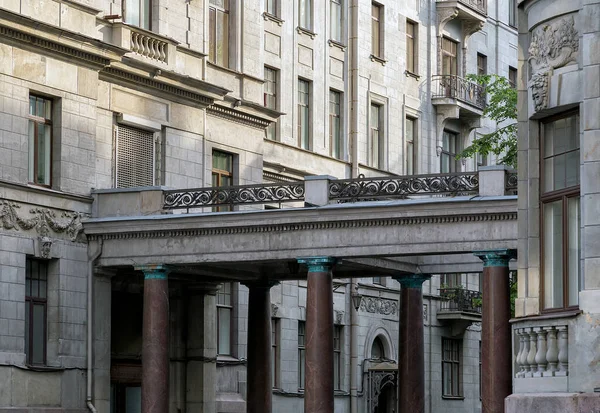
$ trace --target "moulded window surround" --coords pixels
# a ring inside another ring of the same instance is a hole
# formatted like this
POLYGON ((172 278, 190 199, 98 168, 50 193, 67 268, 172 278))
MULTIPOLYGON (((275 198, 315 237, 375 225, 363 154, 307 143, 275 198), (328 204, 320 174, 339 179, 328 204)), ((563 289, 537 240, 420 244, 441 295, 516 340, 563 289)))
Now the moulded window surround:
MULTIPOLYGON (((234 155, 223 151, 213 150, 212 155, 212 169, 211 173, 212 177, 212 187, 219 187, 232 186, 234 183, 234 175, 233 171, 234 165, 234 155)), ((232 211, 231 206, 221 206, 219 207, 213 207, 213 212, 232 211)))
POLYGON ((462 381, 462 345, 461 340, 445 338, 442 338, 442 398, 463 398, 462 381))
POLYGON ((50 187, 52 185, 53 141, 53 103, 51 99, 33 95, 29 95, 29 129, 28 133, 29 137, 28 162, 28 181, 33 184, 50 187))
POLYGON ((152 0, 123 0, 123 21, 128 24, 142 28, 142 29, 151 30, 151 18, 152 0))
POLYGON ((230 31, 231 23, 230 0, 209 0, 209 61, 219 66, 226 67, 230 67, 230 31))
POLYGON ((311 82, 303 79, 299 79, 298 82, 298 144, 300 148, 307 150, 311 150, 311 95, 311 82))
POLYGON ((342 43, 343 29, 344 24, 343 13, 343 0, 330 0, 330 39, 338 43, 342 43))
POLYGON ((313 30, 313 0, 298 0, 299 12, 299 27, 306 30, 311 31, 313 30))
POLYGON ((409 74, 418 75, 418 25, 417 23, 407 19, 406 24, 406 63, 407 67, 406 69, 409 74))
POLYGON ((384 286, 385 284, 385 278, 383 277, 377 276, 379 277, 373 277, 372 279, 372 283, 378 285, 384 286))
POLYGON ((407 116, 405 121, 406 153, 405 151, 406 171, 406 175, 412 175, 416 174, 416 159, 417 137, 417 131, 418 119, 413 117, 407 116))
POLYGON ((581 249, 580 174, 580 158, 579 113, 571 113, 555 116, 541 122, 540 146, 541 154, 541 180, 540 191, 541 213, 542 285, 543 311, 550 311, 578 307, 581 249))
MULTIPOLYGON (((264 106, 270 109, 277 110, 278 108, 278 70, 268 67, 264 67, 264 78, 265 82, 263 86, 264 92, 264 106)), ((277 121, 270 124, 266 129, 266 138, 270 140, 277 140, 277 121)))
POLYGON ((373 56, 383 60, 384 57, 384 6, 377 3, 373 2, 371 6, 371 52, 373 56))
POLYGON ((371 358, 374 359, 382 359, 386 358, 386 356, 384 346, 382 341, 380 337, 376 337, 373 342, 371 348, 371 358))
POLYGON ((442 58, 442 75, 451 75, 456 76, 458 73, 458 44, 457 42, 446 37, 443 37, 442 40, 441 50, 442 58))
POLYGON ((509 9, 508 14, 509 14, 508 19, 508 24, 512 27, 517 27, 517 0, 508 0, 509 9))
POLYGON ((383 161, 384 159, 383 155, 385 150, 385 139, 384 116, 385 107, 381 104, 372 102, 370 105, 369 128, 369 133, 367 141, 367 165, 374 168, 383 169, 385 166, 383 161))
POLYGON ((298 389, 304 389, 305 383, 305 355, 306 347, 305 349, 306 339, 305 335, 306 333, 305 328, 306 324, 305 321, 298 320, 298 389))
POLYGON ((516 88, 517 86, 517 73, 518 75, 517 69, 511 66, 509 66, 508 73, 508 77, 509 83, 512 88, 516 88))
POLYGON ((32 365, 46 365, 47 331, 47 298, 48 270, 48 261, 26 258, 26 279, 25 302, 25 351, 27 364, 32 365))
POLYGON ((217 354, 230 356, 232 353, 232 339, 233 307, 233 283, 224 283, 217 293, 217 354))
POLYGON ((330 90, 329 101, 329 128, 331 156, 339 159, 343 158, 344 145, 343 138, 342 105, 342 93, 334 90, 330 90))

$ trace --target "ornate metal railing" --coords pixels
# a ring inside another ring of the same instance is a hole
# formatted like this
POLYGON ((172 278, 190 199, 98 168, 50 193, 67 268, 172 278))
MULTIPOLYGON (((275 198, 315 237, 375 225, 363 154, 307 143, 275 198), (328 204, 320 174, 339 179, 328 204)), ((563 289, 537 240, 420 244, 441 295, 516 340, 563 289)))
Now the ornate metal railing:
POLYGON ((357 201, 387 198, 406 198, 411 195, 432 195, 451 196, 473 194, 478 194, 479 190, 478 172, 465 172, 463 173, 435 174, 391 177, 381 178, 367 178, 349 179, 330 181, 329 186, 329 199, 341 201, 357 201))
POLYGON ((510 171, 506 173, 505 178, 505 190, 507 194, 517 195, 518 179, 518 175, 516 171, 510 171))
POLYGON ((432 77, 432 98, 451 98, 459 100, 471 105, 479 109, 483 110, 486 105, 485 87, 455 75, 436 75, 432 77))
POLYGON ((164 209, 182 209, 212 206, 218 206, 250 204, 278 203, 303 201, 305 190, 303 181, 300 181, 291 183, 261 184, 238 186, 222 187, 215 187, 181 190, 170 190, 164 191, 164 209))
POLYGON ((162 63, 167 63, 168 55, 168 44, 167 42, 140 30, 139 31, 135 28, 131 26, 131 40, 130 38, 131 46, 130 45, 131 51, 137 54, 162 63))
MULTIPOLYGON (((487 1, 485 0, 458 0, 458 2, 464 4, 469 7, 483 14, 487 15, 487 1)), ((437 0, 442 2, 447 1, 451 1, 449 0, 437 0)))
POLYGON ((442 299, 440 311, 461 312, 467 312, 481 314, 482 296, 479 291, 473 291, 458 287, 452 288, 441 288, 439 291, 442 299))

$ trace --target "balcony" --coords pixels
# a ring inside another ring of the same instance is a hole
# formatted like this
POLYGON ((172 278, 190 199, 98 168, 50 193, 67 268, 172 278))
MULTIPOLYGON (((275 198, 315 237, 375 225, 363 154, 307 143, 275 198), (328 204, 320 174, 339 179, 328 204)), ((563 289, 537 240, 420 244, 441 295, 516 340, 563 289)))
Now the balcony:
POLYGON ((437 0, 437 5, 438 13, 443 10, 446 9, 450 10, 453 15, 453 18, 456 18, 476 23, 478 22, 485 23, 487 16, 487 0, 437 0))
POLYGON ((486 104, 486 97, 484 89, 481 85, 455 75, 436 75, 432 77, 432 104, 437 105, 445 105, 457 107, 459 108, 460 117, 481 117, 486 104))
POLYGON ((441 304, 437 316, 438 320, 462 321, 468 323, 481 321, 482 296, 480 292, 465 289, 461 287, 454 287, 450 288, 442 288, 439 290, 441 299, 441 304))
POLYGON ((114 23, 112 35, 113 43, 132 52, 129 56, 136 60, 147 63, 165 69, 174 69, 175 65, 177 46, 178 42, 172 39, 168 38, 138 27, 118 22, 120 23, 114 23))

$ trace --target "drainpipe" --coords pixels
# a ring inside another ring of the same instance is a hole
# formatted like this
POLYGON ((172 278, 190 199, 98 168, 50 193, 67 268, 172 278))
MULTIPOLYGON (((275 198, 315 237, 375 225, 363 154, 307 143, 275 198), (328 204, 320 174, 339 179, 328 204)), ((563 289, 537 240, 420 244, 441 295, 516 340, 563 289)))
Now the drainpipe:
POLYGON ((429 413, 432 413, 432 351, 432 310, 433 312, 432 303, 432 289, 433 277, 429 279, 429 289, 428 312, 428 319, 429 345, 429 375, 428 379, 429 395, 429 413))
MULTIPOLYGON (((357 371, 358 363, 358 311, 354 308, 354 304, 352 300, 352 294, 356 291, 357 283, 356 279, 352 277, 349 287, 349 292, 346 292, 350 298, 350 319, 351 323, 350 332, 350 407, 350 413, 358 413, 358 388, 359 372, 357 371)), ((362 370, 360 373, 360 378, 362 381, 362 370)))
POLYGON ((93 274, 94 264, 101 254, 102 250, 103 241, 101 238, 98 242, 96 251, 88 253, 88 274, 87 297, 87 379, 86 402, 87 408, 93 413, 97 413, 97 410, 92 402, 92 386, 93 382, 92 378, 93 370, 93 344, 92 340, 93 326, 93 312, 92 308, 93 302, 93 274))
POLYGON ((352 0, 350 8, 351 22, 349 26, 350 38, 350 50, 351 58, 350 67, 351 89, 350 133, 351 151, 351 178, 357 178, 359 174, 359 161, 358 156, 359 152, 358 148, 359 134, 359 77, 358 26, 359 0, 352 0))

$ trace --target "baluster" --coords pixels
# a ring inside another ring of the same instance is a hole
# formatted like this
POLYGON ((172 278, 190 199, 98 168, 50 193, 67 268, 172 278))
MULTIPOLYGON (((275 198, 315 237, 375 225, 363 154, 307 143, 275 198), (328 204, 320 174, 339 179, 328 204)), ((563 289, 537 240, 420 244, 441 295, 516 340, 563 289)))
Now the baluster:
POLYGON ((557 326, 558 332, 558 350, 559 348, 558 357, 558 364, 559 370, 554 374, 557 376, 568 376, 568 331, 567 326, 557 326))
POLYGON ((131 35, 131 50, 135 53, 139 53, 139 41, 138 34, 134 32, 132 32, 131 35))
POLYGON ((532 327, 529 332, 530 345, 529 352, 527 358, 527 362, 529 366, 529 371, 525 377, 533 377, 533 375, 536 370, 537 366, 535 361, 535 357, 537 352, 537 334, 532 327))
POLYGON ((152 39, 152 58, 156 60, 159 60, 158 46, 158 42, 156 39, 152 39))
POLYGON ((557 330, 553 327, 545 327, 548 331, 547 340, 547 348, 548 346, 546 357, 548 364, 548 366, 543 376, 553 376, 557 370, 558 357, 558 353, 557 330))
POLYGON ((521 357, 524 350, 524 342, 523 329, 517 329, 516 328, 515 333, 519 341, 519 348, 517 353, 515 357, 515 360, 519 369, 516 374, 517 379, 518 378, 523 377, 524 373, 524 366, 521 362, 521 357))
POLYGON ((521 330, 521 334, 523 337, 523 350, 521 353, 521 358, 519 361, 523 367, 523 375, 520 377, 524 377, 526 376, 528 371, 529 371, 529 364, 527 364, 527 356, 529 353, 529 335, 526 328, 522 328, 521 330))
POLYGON ((166 50, 167 44, 161 41, 159 50, 160 54, 160 59, 161 61, 166 63, 167 61, 166 50))
POLYGON ((537 364, 537 372, 533 375, 536 377, 542 377, 542 373, 546 370, 547 363, 546 356, 547 350, 546 341, 546 337, 547 331, 541 327, 536 328, 538 334, 537 347, 537 351, 536 355, 535 360, 537 364))
POLYGON ((142 47, 142 51, 141 53, 142 55, 147 57, 149 53, 148 38, 149 37, 144 36, 140 36, 141 38, 142 47))

